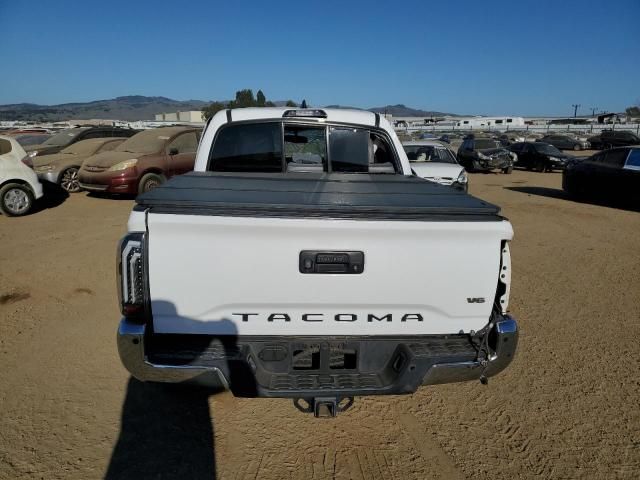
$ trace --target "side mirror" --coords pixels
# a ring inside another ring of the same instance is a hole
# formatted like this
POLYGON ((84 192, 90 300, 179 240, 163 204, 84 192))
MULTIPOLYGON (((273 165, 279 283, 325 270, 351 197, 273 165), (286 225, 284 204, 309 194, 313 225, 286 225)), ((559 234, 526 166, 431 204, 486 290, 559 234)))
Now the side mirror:
POLYGON ((177 155, 179 152, 177 148, 175 147, 171 147, 169 151, 169 155, 177 155))

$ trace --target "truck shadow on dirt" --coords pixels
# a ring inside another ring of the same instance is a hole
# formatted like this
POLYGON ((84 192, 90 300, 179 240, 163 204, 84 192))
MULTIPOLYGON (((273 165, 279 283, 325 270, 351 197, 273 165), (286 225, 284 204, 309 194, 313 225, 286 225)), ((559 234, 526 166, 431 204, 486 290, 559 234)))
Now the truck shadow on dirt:
POLYGON ((563 200, 600 206, 636 212, 640 212, 640 204, 635 204, 632 202, 621 199, 583 196, 579 197, 574 197, 567 194, 564 190, 544 187, 526 186, 515 186, 513 187, 504 187, 505 189, 521 193, 563 200))
MULTIPOLYGON (((122 410, 120 435, 116 444, 105 476, 105 480, 128 479, 216 479, 214 426, 208 398, 223 389, 180 384, 167 384, 142 382, 132 377, 128 383, 122 410)), ((200 354, 215 344, 222 347, 226 360, 227 368, 226 375, 235 396, 256 396, 257 389, 255 376, 245 362, 233 361, 242 355, 237 343, 237 329, 232 321, 225 319, 218 322, 220 330, 230 333, 215 338, 203 336, 189 343, 189 353, 200 354)), ((153 307, 168 314, 175 313, 175 306, 168 302, 154 302, 153 307)), ((180 316, 181 322, 197 322, 180 316)))
POLYGON ((131 378, 128 383, 126 397, 123 405, 120 434, 105 476, 106 480, 125 479, 158 479, 171 478, 216 479, 213 425, 208 402, 209 393, 202 389, 147 383, 131 378))

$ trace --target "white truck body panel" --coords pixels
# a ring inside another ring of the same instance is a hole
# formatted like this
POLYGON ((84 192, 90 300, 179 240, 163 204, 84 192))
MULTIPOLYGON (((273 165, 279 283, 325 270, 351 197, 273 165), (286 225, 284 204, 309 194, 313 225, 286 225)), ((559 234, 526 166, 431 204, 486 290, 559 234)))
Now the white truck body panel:
MULTIPOLYGON (((152 238, 149 244, 149 277, 154 329, 157 333, 264 335, 412 335, 460 333, 483 329, 490 317, 497 286, 502 241, 511 239, 513 232, 509 222, 464 222, 368 221, 313 219, 248 218, 216 216, 152 214, 147 219, 152 238), (298 256, 301 249, 318 250, 354 250, 366 252, 364 272, 359 275, 304 275, 298 271, 298 256), (470 303, 468 298, 483 298, 483 303, 470 303), (379 318, 389 314, 384 320, 369 319, 369 314, 379 318), (243 318, 242 313, 258 314, 243 318)), ((133 213, 129 226, 139 226, 142 213, 133 213)))

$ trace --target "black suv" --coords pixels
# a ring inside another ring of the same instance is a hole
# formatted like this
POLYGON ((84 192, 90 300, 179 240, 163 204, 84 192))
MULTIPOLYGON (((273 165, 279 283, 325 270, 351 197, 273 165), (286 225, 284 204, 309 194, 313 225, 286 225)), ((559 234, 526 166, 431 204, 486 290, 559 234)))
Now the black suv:
POLYGON ((513 169, 513 157, 509 151, 501 146, 500 142, 492 138, 486 137, 476 137, 473 135, 468 135, 464 140, 457 153, 457 161, 468 171, 483 171, 502 170, 503 173, 510 174, 513 169))
POLYGON ((633 133, 633 132, 621 130, 603 130, 599 136, 592 137, 588 140, 591 142, 593 148, 600 149, 606 149, 625 146, 640 145, 640 137, 633 133))
POLYGON ((554 146, 546 143, 538 142, 519 142, 511 145, 508 149, 518 155, 516 166, 539 172, 552 171, 555 169, 564 169, 568 161, 574 158, 565 154, 554 146))
POLYGON ((32 157, 57 153, 61 150, 77 142, 89 139, 109 137, 122 137, 127 138, 132 136, 139 132, 138 130, 127 128, 108 126, 95 126, 91 127, 76 127, 63 130, 51 136, 44 142, 38 145, 34 145, 25 147, 25 151, 32 157))

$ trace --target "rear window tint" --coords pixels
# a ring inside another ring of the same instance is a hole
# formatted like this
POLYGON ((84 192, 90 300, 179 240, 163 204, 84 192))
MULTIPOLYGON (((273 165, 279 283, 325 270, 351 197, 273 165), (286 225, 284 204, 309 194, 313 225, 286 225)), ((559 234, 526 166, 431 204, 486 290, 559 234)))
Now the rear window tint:
POLYGON ((308 125, 289 123, 270 122, 230 125, 222 128, 215 138, 209 160, 208 170, 221 172, 290 173, 320 173, 324 172, 392 174, 399 171, 396 158, 388 140, 378 133, 364 128, 308 125))
POLYGON ((209 170, 223 172, 254 172, 265 173, 282 172, 282 144, 280 123, 270 123, 239 125, 233 125, 223 128, 216 137, 210 159, 209 170))
POLYGON ((373 154, 372 149, 370 155, 370 148, 369 133, 367 130, 348 128, 343 128, 331 127, 329 139, 331 165, 332 171, 336 172, 359 173, 367 173, 369 170, 369 159, 373 154))

